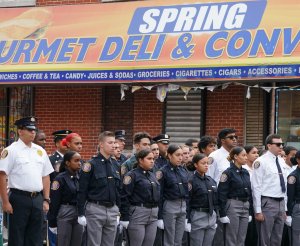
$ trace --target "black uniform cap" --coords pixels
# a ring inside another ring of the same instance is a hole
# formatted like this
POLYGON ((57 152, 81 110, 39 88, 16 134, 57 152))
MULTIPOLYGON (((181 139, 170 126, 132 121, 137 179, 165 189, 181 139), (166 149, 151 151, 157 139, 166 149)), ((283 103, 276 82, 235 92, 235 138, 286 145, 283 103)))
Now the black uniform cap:
POLYGON ((153 138, 153 142, 154 140, 156 143, 160 142, 164 144, 169 144, 170 140, 169 137, 170 139, 169 135, 165 134, 161 134, 153 138))
POLYGON ((14 124, 18 127, 21 128, 23 127, 34 130, 38 129, 36 127, 37 118, 33 116, 29 116, 31 117, 26 117, 16 120, 14 124))
POLYGON ((126 132, 125 130, 119 130, 115 131, 115 138, 118 139, 125 140, 125 136, 126 132))
POLYGON ((64 138, 69 134, 73 132, 70 130, 59 130, 52 133, 52 134, 54 137, 54 142, 56 142, 64 138))

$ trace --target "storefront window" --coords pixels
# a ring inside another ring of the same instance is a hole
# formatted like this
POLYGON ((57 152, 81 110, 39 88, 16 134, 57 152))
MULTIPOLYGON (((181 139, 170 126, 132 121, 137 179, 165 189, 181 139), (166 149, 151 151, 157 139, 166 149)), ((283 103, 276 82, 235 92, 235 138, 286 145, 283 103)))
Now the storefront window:
POLYGON ((277 132, 282 138, 286 145, 295 147, 300 150, 300 90, 296 89, 295 90, 287 89, 278 89, 276 95, 276 126, 277 132))

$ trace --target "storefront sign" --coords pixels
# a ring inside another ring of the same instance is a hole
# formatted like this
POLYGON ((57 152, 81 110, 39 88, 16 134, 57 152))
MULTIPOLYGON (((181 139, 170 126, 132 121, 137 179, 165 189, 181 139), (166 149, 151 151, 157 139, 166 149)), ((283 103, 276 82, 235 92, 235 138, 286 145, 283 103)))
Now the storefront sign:
POLYGON ((0 81, 9 83, 24 82, 36 82, 119 81, 117 82, 208 80, 274 78, 295 78, 300 76, 300 29, 298 25, 298 6, 296 0, 283 1, 279 0, 266 1, 260 0, 238 1, 218 1, 213 3, 207 0, 202 2, 177 0, 168 5, 163 1, 149 1, 87 5, 61 6, 38 8, 20 8, 0 10, 0 81))

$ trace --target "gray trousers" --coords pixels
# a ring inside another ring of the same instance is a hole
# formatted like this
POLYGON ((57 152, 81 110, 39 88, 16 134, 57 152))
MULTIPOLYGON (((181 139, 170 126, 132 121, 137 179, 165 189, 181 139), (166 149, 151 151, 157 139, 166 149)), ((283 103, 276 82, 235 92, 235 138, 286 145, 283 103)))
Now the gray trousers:
POLYGON ((116 232, 117 224, 117 217, 119 213, 119 209, 116 205, 110 208, 100 205, 94 203, 88 202, 86 208, 85 214, 87 221, 87 246, 110 246, 114 245, 114 241, 116 232))
POLYGON ((230 220, 230 224, 223 224, 223 229, 225 232, 226 236, 225 245, 228 246, 244 246, 246 236, 247 232, 249 217, 249 201, 245 202, 232 199, 228 199, 226 206, 227 211, 227 215, 230 220))
POLYGON ((130 245, 131 246, 151 246, 154 244, 157 228, 158 211, 158 207, 154 208, 148 208, 136 206, 131 206, 129 210, 130 216, 128 230, 130 245))
POLYGON ((83 231, 84 227, 77 223, 78 215, 76 206, 68 205, 61 205, 61 206, 58 213, 57 220, 57 232, 58 230, 57 239, 57 246, 81 246, 83 231))
POLYGON ((163 205, 163 216, 162 214, 164 225, 164 246, 181 246, 183 235, 185 229, 186 209, 186 204, 185 200, 175 200, 174 201, 166 200, 163 205))
POLYGON ((285 202, 284 200, 280 201, 277 201, 273 199, 265 197, 262 197, 261 201, 262 207, 262 212, 264 216, 265 220, 257 223, 257 227, 260 243, 261 246, 280 246, 281 244, 283 229, 284 226, 285 202))
POLYGON ((300 205, 299 203, 294 205, 292 213, 292 245, 295 246, 300 246, 300 205))
POLYGON ((199 212, 195 210, 191 210, 191 223, 190 242, 190 246, 211 246, 213 241, 214 236, 216 229, 215 230, 216 218, 216 213, 214 212, 211 217, 208 212, 199 212))

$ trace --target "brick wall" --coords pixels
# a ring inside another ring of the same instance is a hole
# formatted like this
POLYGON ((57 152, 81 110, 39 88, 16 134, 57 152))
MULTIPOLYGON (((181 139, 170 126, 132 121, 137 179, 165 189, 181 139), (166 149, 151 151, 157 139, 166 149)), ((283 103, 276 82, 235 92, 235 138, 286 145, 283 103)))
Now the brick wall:
POLYGON ((126 142, 125 149, 132 149, 133 122, 133 94, 129 91, 125 91, 125 100, 120 101, 120 88, 119 84, 114 86, 106 86, 103 91, 104 98, 103 117, 104 130, 108 130, 112 131, 119 130, 126 130, 126 142))
POLYGON ((238 142, 243 145, 244 124, 245 110, 244 102, 245 98, 245 86, 229 86, 225 89, 216 89, 212 92, 208 91, 207 94, 206 120, 206 135, 217 136, 218 132, 223 128, 235 128, 239 137, 238 142))
POLYGON ((133 131, 134 133, 140 131, 146 131, 153 137, 157 135, 162 132, 163 113, 164 103, 161 103, 156 97, 156 89, 154 88, 150 91, 144 88, 134 92, 134 108, 133 131))
POLYGON ((39 120, 38 125, 40 129, 44 130, 47 136, 47 143, 46 148, 48 153, 52 153, 55 148, 51 134, 53 131, 63 129, 70 129, 82 136, 83 144, 83 148, 82 155, 84 159, 89 159, 96 152, 98 141, 97 142, 98 136, 102 129, 102 87, 98 86, 58 86, 41 86, 35 88, 34 107, 34 111, 39 120))

